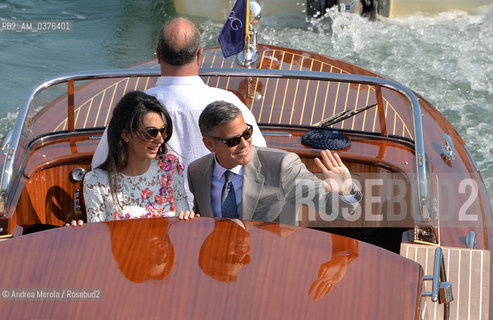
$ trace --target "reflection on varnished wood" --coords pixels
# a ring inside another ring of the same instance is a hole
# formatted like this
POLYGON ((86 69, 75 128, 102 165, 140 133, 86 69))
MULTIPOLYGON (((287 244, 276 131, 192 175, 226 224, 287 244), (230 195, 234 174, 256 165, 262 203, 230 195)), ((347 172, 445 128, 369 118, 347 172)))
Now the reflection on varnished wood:
POLYGON ((288 236, 296 227, 250 221, 230 220, 215 220, 214 229, 204 241, 201 247, 199 257, 199 266, 204 273, 216 280, 227 282, 235 282, 240 272, 243 265, 250 264, 251 258, 250 254, 251 248, 249 229, 253 227, 269 231, 282 237, 288 236))
POLYGON ((68 216, 69 212, 68 205, 73 204, 72 195, 71 195, 58 185, 54 185, 49 188, 46 194, 45 201, 45 208, 44 212, 49 212, 60 220, 63 221, 68 221, 68 216))
POLYGON ((26 226, 38 223, 57 225, 60 226, 74 219, 86 219, 85 214, 76 211, 74 207, 74 192, 78 189, 80 195, 82 192, 82 182, 76 182, 71 180, 70 175, 72 170, 78 167, 87 168, 89 160, 84 161, 75 161, 61 165, 57 165, 37 171, 28 178, 17 205, 17 224, 26 226))
POLYGON ((0 298, 1 319, 95 319, 154 319, 158 318, 177 319, 327 319, 328 315, 333 319, 416 319, 423 274, 418 264, 382 249, 358 241, 358 258, 353 260, 347 269, 343 279, 330 294, 316 301, 308 292, 321 265, 327 262, 335 245, 346 238, 308 229, 267 224, 260 222, 244 222, 250 238, 250 263, 242 266, 235 282, 217 281, 202 271, 197 260, 205 240, 216 228, 216 219, 202 217, 189 222, 182 222, 172 218, 162 218, 91 223, 78 228, 59 228, 0 242, 0 256, 5 263, 1 268, 6 277, 0 277, 0 288, 48 289, 53 288, 100 290, 102 298, 96 301, 80 299, 64 300, 8 300, 0 298), (146 233, 156 234, 155 241, 140 235, 146 233), (169 271, 164 271, 163 260, 174 261, 166 265, 169 271), (174 254, 170 253, 172 243, 174 254))
POLYGON ((218 281, 231 282, 235 282, 243 264, 250 264, 250 234, 246 231, 244 227, 230 220, 220 220, 215 222, 214 230, 205 240, 200 250, 199 259, 199 264, 203 272, 218 281))
POLYGON ((349 263, 358 257, 358 245, 357 241, 349 238, 335 238, 335 235, 331 235, 332 239, 332 258, 327 262, 321 265, 318 272, 318 276, 310 288, 308 293, 309 295, 313 294, 313 300, 320 300, 324 295, 328 295, 332 290, 336 284, 342 280, 346 274, 349 263))
POLYGON ((128 280, 138 283, 153 279, 158 280, 164 279, 170 272, 173 266, 175 253, 168 232, 173 223, 166 219, 159 220, 143 219, 136 219, 131 229, 125 225, 120 223, 115 223, 110 225, 110 234, 112 251, 120 270, 128 280))

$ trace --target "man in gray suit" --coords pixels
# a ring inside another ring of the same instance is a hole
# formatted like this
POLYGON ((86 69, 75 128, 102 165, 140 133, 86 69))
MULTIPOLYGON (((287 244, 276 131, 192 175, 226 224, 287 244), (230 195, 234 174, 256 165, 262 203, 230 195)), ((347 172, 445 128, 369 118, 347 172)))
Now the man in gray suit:
POLYGON ((199 125, 205 146, 211 153, 191 163, 188 169, 189 187, 194 196, 194 210, 202 216, 238 218, 245 220, 258 220, 296 225, 298 212, 301 204, 313 204, 318 210, 329 211, 338 211, 341 204, 353 210, 361 198, 361 194, 352 182, 350 173, 337 154, 325 150, 321 152, 322 161, 318 157, 315 161, 325 177, 323 181, 309 172, 296 154, 277 149, 252 146, 253 127, 245 122, 240 110, 229 102, 217 101, 210 104, 204 109, 199 118, 199 125))

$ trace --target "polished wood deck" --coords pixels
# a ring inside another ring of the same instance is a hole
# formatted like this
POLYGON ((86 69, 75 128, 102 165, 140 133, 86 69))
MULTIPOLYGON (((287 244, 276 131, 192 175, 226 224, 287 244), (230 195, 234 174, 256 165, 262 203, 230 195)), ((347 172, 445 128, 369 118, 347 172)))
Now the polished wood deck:
MULTIPOLYGON (((375 87, 367 85, 308 80, 223 77, 205 77, 204 80, 209 86, 222 88, 233 92, 241 98, 256 117, 259 123, 272 124, 305 125, 316 125, 331 116, 342 111, 360 108, 377 102, 377 96, 375 87)), ((105 127, 109 121, 112 108, 124 93, 133 90, 144 90, 155 85, 156 78, 152 77, 128 78, 100 81, 95 84, 75 89, 75 128, 105 127)), ((355 73, 369 75, 377 75, 341 61, 314 54, 301 53, 300 51, 262 45, 262 53, 257 69, 270 69, 343 73, 355 73)), ((412 139, 413 132, 410 109, 402 106, 406 104, 404 98, 384 88, 382 92, 388 134, 400 136, 412 139)), ((378 110, 373 108, 334 126, 336 128, 381 133, 378 110)), ((220 50, 212 49, 204 51, 202 68, 236 68, 234 58, 224 59, 220 50)), ((46 115, 54 125, 53 131, 68 130, 67 117, 63 113, 53 120, 48 112, 46 115)), ((157 67, 156 61, 140 65, 148 67, 157 67)), ((66 104, 66 100, 62 99, 59 103, 66 104)), ((44 118, 41 123, 48 121, 44 118)), ((45 130, 44 126, 38 130, 45 130)))
POLYGON ((1 267, 4 277, 0 277, 0 287, 10 294, 23 288, 36 293, 56 289, 58 293, 83 289, 90 293, 97 292, 99 298, 77 299, 73 298, 47 299, 0 298, 0 312, 5 319, 22 318, 112 318, 125 319, 165 317, 171 319, 320 319, 392 319, 418 319, 419 297, 423 275, 422 268, 416 263, 382 249, 356 240, 302 228, 247 221, 241 226, 230 220, 215 220, 211 218, 198 218, 188 223, 170 218, 153 218, 90 224, 75 228, 59 228, 0 242, 0 255, 3 261, 9 261, 1 267))
MULTIPOLYGON (((490 319, 489 314, 490 271, 490 251, 484 250, 461 248, 442 247, 447 277, 449 281, 455 284, 452 288, 454 300, 450 304, 450 319, 473 319, 482 320, 490 319)), ((433 275, 434 251, 434 247, 416 244, 406 243, 401 244, 401 255, 419 263, 423 266, 425 275, 433 275)), ((432 302, 430 297, 426 297, 425 304, 427 319, 444 319, 443 314, 443 307, 432 302)), ((424 286, 423 291, 432 291, 432 286, 431 281, 426 281, 424 286)))

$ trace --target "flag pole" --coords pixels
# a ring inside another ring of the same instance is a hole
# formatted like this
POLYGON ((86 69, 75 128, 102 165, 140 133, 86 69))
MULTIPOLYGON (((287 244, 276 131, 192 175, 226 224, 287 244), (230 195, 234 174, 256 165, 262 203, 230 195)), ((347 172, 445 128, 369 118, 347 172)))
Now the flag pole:
POLYGON ((250 13, 249 4, 249 0, 246 0, 246 17, 245 21, 246 25, 245 30, 245 37, 246 39, 250 39, 249 30, 249 11, 250 13))

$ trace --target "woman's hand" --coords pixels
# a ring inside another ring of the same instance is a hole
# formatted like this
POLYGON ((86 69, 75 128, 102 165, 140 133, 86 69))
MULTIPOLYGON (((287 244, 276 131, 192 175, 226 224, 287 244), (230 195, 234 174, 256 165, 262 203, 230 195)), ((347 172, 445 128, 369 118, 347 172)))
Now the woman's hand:
POLYGON ((69 223, 66 223, 65 226, 66 227, 70 226, 75 227, 77 226, 82 227, 84 223, 83 220, 73 220, 69 223))
MULTIPOLYGON (((180 211, 179 214, 178 218, 181 220, 187 220, 185 221, 191 220, 196 217, 200 217, 200 215, 199 214, 195 214, 193 211, 187 210, 185 211, 180 211)), ((82 227, 84 223, 83 220, 73 220, 69 223, 67 223, 66 222, 65 227, 67 227, 71 226, 75 228, 76 226, 82 227)))
POLYGON ((195 214, 194 211, 186 210, 185 212, 180 210, 178 218, 181 220, 191 220, 195 217, 200 217, 200 215, 199 214, 195 214))

